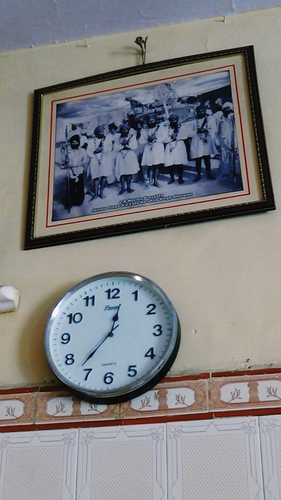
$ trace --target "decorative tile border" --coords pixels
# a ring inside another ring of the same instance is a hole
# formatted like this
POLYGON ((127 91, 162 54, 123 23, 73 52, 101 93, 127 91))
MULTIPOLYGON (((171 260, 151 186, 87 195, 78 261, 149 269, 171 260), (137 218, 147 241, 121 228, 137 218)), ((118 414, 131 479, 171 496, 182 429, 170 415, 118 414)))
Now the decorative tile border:
POLYGON ((272 408, 281 407, 281 373, 276 374, 264 374, 237 376, 219 378, 215 377, 209 380, 209 409, 212 411, 246 410, 251 409, 272 408))
POLYGON ((90 404, 75 397, 63 387, 56 386, 49 388, 23 388, 0 391, 0 431, 15 431, 21 428, 31 429, 68 427, 113 425, 159 421, 196 420, 231 415, 246 415, 249 411, 257 415, 275 413, 281 413, 281 370, 270 369, 248 372, 202 374, 195 376, 187 376, 166 378, 151 390, 139 397, 125 403, 113 405, 102 405, 90 404))
POLYGON ((160 417, 200 413, 208 411, 207 404, 207 380, 179 380, 170 378, 159 384, 152 390, 133 400, 128 403, 124 403, 120 405, 120 418, 142 418, 160 417))
POLYGON ((45 424, 49 424, 58 425, 67 423, 71 425, 76 422, 86 422, 113 421, 119 418, 119 405, 110 405, 112 406, 90 404, 75 397, 69 392, 65 390, 49 391, 42 390, 38 393, 37 400, 37 407, 35 423, 39 426, 45 424))

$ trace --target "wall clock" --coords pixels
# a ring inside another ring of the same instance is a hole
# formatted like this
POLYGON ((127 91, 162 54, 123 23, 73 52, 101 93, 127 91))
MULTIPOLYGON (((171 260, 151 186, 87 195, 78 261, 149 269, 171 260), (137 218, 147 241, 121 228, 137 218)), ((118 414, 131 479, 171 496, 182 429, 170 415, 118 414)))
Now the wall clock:
POLYGON ((176 311, 165 292, 151 280, 142 276, 127 272, 108 272, 89 278, 70 289, 57 304, 50 315, 45 331, 45 349, 49 364, 55 375, 82 399, 95 403, 113 404, 132 399, 149 390, 165 376, 175 360, 180 345, 180 325, 176 311))

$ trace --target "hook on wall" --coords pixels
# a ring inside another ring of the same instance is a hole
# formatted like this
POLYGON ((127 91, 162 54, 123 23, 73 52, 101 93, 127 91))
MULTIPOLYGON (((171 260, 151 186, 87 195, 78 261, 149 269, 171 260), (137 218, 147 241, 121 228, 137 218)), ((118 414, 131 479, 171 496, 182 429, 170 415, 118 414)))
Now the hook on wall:
POLYGON ((141 36, 138 36, 135 41, 136 44, 140 46, 142 55, 142 64, 145 64, 146 52, 146 43, 148 38, 147 36, 144 40, 141 36))

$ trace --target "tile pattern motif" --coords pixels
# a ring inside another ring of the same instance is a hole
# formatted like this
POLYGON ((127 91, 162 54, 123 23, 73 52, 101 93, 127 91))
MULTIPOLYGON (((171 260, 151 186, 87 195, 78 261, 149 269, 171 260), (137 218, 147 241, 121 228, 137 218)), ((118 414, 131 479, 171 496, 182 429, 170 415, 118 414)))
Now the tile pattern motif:
POLYGON ((246 499, 251 500, 264 500, 261 468, 258 417, 237 417, 235 418, 228 418, 171 423, 167 423, 168 457, 168 486, 169 498, 176 500, 183 500, 187 499, 198 500, 204 499, 213 500, 221 499, 228 500, 246 499))
POLYGON ((70 500, 74 498, 76 482, 77 442, 77 430, 53 430, 47 431, 4 433, 0 434, 0 499, 5 500, 39 500, 46 500, 53 498, 64 500, 70 500))
POLYGON ((165 378, 162 382, 146 393, 130 401, 114 405, 108 405, 91 404, 80 400, 75 397, 63 387, 55 386, 51 388, 31 388, 7 390, 0 391, 0 431, 26 429, 54 428, 85 425, 89 426, 116 425, 131 423, 143 423, 147 421, 155 421, 187 419, 198 419, 245 414, 253 409, 257 414, 270 413, 281 413, 281 370, 272 370, 251 372, 241 372, 221 374, 202 374, 193 377, 189 376, 165 378))
POLYGON ((133 498, 142 498, 142 500, 163 500, 167 498, 166 491, 167 487, 166 474, 166 424, 151 424, 146 425, 138 425, 114 426, 90 429, 79 429, 79 447, 77 475, 77 500, 89 500, 98 498, 131 500, 133 498))

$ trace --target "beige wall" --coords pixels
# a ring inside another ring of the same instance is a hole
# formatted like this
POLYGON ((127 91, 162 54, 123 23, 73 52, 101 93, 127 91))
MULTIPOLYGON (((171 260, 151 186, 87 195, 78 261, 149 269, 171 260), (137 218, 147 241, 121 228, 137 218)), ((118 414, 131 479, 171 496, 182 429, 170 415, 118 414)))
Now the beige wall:
POLYGON ((88 48, 83 41, 65 43, 13 52, 0 55, 0 135, 0 169, 1 173, 0 190, 1 209, 0 226, 1 284, 14 286, 20 290, 21 302, 17 312, 0 314, 0 387, 49 383, 53 378, 45 358, 43 346, 44 327, 51 309, 64 292, 76 283, 92 275, 108 270, 125 270, 137 272, 153 279, 168 293, 178 312, 182 327, 182 341, 180 351, 172 370, 172 374, 238 369, 248 366, 266 367, 272 364, 281 365, 281 216, 279 210, 281 193, 280 158, 281 75, 281 9, 277 8, 239 15, 225 20, 221 18, 87 40, 88 48), (23 251, 30 154, 32 118, 32 98, 34 89, 115 69, 132 66, 139 62, 134 41, 137 35, 149 36, 147 44, 147 62, 246 45, 254 45, 260 93, 269 159, 277 207, 277 211, 260 214, 97 240, 30 251, 23 251))

